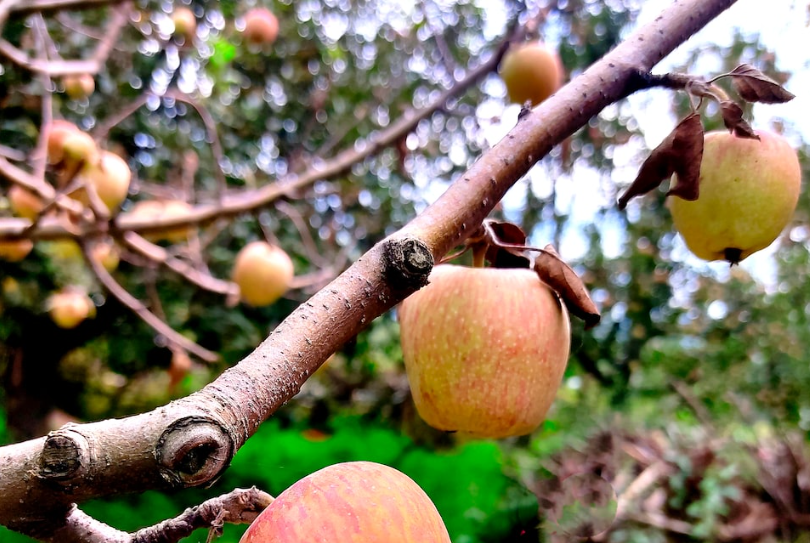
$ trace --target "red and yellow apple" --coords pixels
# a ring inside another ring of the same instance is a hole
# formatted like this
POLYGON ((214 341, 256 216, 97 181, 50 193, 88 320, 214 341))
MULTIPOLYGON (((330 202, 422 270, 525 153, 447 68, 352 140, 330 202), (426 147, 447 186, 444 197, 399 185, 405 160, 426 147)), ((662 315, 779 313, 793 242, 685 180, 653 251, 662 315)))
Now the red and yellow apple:
POLYGON ((96 243, 90 250, 90 256, 94 261, 98 263, 109 272, 115 271, 120 263, 120 252, 114 242, 110 239, 96 243))
POLYGON ((319 542, 364 543, 450 543, 449 535, 439 514, 431 500, 413 480, 393 468, 370 462, 348 462, 330 466, 301 479, 278 496, 256 519, 241 538, 240 543, 308 543, 319 542))
POLYGON ((514 103, 523 104, 528 101, 534 107, 546 99, 561 86, 564 75, 562 64, 556 52, 539 42, 533 42, 511 48, 504 57, 500 67, 500 74, 506 86, 508 97, 514 103))
MULTIPOLYGON (((125 160, 115 153, 101 150, 97 162, 85 164, 76 176, 86 185, 92 185, 100 199, 111 213, 116 211, 127 195, 131 179, 131 172, 125 160)), ((71 197, 80 201, 87 205, 87 196, 85 188, 81 188, 70 194, 71 197)))
POLYGON ((17 262, 22 260, 30 253, 33 248, 33 241, 29 239, 17 239, 19 240, 0 241, 0 260, 5 260, 11 262, 17 262))
POLYGON ((567 312, 553 291, 540 281, 536 273, 527 269, 472 268, 452 265, 438 265, 431 273, 428 285, 402 302, 398 312, 401 329, 401 344, 407 373, 417 411, 428 424, 440 430, 460 432, 478 437, 499 438, 530 433, 542 423, 562 380, 570 350, 570 326, 567 312))
POLYGON ((69 169, 81 164, 91 164, 97 162, 99 153, 97 145, 90 135, 82 131, 72 123, 62 120, 57 120, 52 123, 48 136, 48 161, 53 164, 61 164, 69 169))
POLYGON ((239 286, 241 299, 250 305, 258 307, 272 304, 285 294, 289 288, 294 275, 293 263, 289 256, 280 248, 261 241, 250 243, 241 249, 235 260, 232 276, 232 280, 239 286))
MULTIPOLYGON (((696 201, 687 201, 677 197, 670 198, 669 204, 675 227, 695 255, 706 260, 725 260, 736 263, 771 244, 790 221, 797 204, 801 185, 801 169, 796 152, 782 136, 769 132, 757 131, 760 140, 738 137, 726 131, 706 133, 704 141, 704 151, 700 169, 699 196, 696 201)), ((673 175, 673 184, 678 182, 673 175)))
POLYGON ((94 317, 96 313, 95 306, 87 294, 83 290, 76 288, 67 288, 51 295, 47 302, 47 308, 51 318, 60 328, 71 329, 76 327, 88 318, 94 317))
MULTIPOLYGON (((135 217, 156 221, 167 219, 178 218, 189 214, 193 209, 191 205, 181 200, 144 200, 136 203, 132 208, 130 212, 135 217)), ((181 243, 187 241, 189 236, 193 230, 191 226, 180 226, 149 232, 143 236, 152 241, 167 241, 171 243, 181 243)))
POLYGON ((78 74, 76 75, 69 75, 64 77, 63 82, 65 87, 65 91, 69 98, 76 100, 87 98, 95 91, 95 84, 93 76, 89 74, 78 74))
POLYGON ((243 33, 245 38, 249 43, 259 45, 269 45, 274 43, 278 37, 279 29, 279 23, 277 18, 272 12, 265 8, 258 7, 250 10, 244 15, 245 27, 243 33))
POLYGON ((44 203, 38 196, 18 185, 14 185, 9 189, 8 196, 10 206, 12 210, 16 215, 33 221, 44 208, 44 203))

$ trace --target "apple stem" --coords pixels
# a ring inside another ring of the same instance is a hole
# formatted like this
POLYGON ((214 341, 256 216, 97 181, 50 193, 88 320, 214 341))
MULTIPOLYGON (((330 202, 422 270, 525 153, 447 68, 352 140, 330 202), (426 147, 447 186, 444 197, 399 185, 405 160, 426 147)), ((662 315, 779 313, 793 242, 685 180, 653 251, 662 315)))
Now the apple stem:
POLYGON ((485 259, 488 247, 487 243, 478 243, 473 246, 473 267, 479 268, 483 268, 485 265, 485 259))

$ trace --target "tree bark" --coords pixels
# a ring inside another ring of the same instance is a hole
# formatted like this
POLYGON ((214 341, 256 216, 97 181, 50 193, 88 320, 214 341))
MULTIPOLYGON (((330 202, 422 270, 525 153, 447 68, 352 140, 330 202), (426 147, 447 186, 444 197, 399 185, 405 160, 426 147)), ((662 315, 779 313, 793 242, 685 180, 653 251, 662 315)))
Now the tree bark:
POLYGON ((336 350, 376 318, 424 284, 434 262, 467 237, 489 213, 507 190, 554 146, 572 134, 605 107, 650 84, 642 75, 736 0, 675 0, 668 9, 519 121, 516 127, 467 171, 436 202, 405 227, 370 250, 337 279, 298 308, 250 355, 197 393, 153 411, 123 419, 67 426, 42 438, 0 448, 0 523, 47 542, 66 535, 73 503, 130 492, 187 487, 209 483, 225 470, 237 449, 255 432, 259 424, 295 395, 309 376, 336 350))

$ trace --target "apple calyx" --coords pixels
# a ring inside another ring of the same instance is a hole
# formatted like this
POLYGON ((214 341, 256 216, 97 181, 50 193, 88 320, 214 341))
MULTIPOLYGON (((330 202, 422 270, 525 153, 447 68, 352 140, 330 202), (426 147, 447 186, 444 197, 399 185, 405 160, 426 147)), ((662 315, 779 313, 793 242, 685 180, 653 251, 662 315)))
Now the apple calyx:
POLYGON ((552 289, 563 302, 570 313, 584 321, 587 329, 593 328, 601 321, 601 315, 582 280, 570 266, 564 261, 550 244, 541 249, 526 245, 527 237, 521 228, 511 223, 489 219, 485 219, 478 231, 468 239, 464 250, 443 260, 445 262, 471 249, 473 253, 474 267, 482 267, 487 260, 494 268, 523 268, 532 269, 541 281, 552 289), (536 253, 533 259, 529 253, 536 253))

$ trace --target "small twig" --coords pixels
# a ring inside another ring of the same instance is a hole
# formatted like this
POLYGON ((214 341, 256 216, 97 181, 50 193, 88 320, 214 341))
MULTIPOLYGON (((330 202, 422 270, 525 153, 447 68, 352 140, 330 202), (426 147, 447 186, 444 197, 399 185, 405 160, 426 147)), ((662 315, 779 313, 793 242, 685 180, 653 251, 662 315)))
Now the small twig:
POLYGON ((151 92, 145 92, 137 97, 137 98, 127 105, 115 108, 116 114, 106 118, 103 122, 100 122, 92 132, 93 138, 98 141, 106 138, 109 132, 113 127, 118 125, 144 105, 152 94, 151 92))
POLYGON ((297 209, 292 205, 283 200, 278 200, 275 205, 276 209, 285 215, 291 220, 298 231, 301 239, 310 261, 316 264, 317 267, 325 267, 329 265, 328 260, 321 255, 303 217, 297 209))
MULTIPOLYGON (((31 162, 34 170, 33 176, 44 181, 47 162, 48 139, 53 118, 52 106, 53 102, 52 95, 53 82, 47 73, 41 73, 39 79, 42 87, 41 104, 41 116, 40 129, 36 146, 31 154, 31 162)), ((33 18, 35 42, 39 55, 47 59, 46 45, 45 41, 46 27, 41 15, 37 15, 33 18)))
POLYGON ((169 342, 173 343, 204 361, 211 363, 218 361, 220 357, 215 353, 208 350, 187 338, 173 329, 155 315, 141 302, 120 285, 104 267, 91 256, 89 244, 82 243, 82 251, 88 264, 102 285, 116 298, 133 312, 158 333, 166 337, 169 342))
POLYGON ((21 3, 21 0, 0 0, 0 31, 1 33, 10 12, 14 9, 17 4, 21 3))
POLYGON ((435 40, 445 68, 449 76, 453 79, 457 63, 449 48, 442 32, 442 28, 439 27, 434 23, 433 18, 428 15, 427 10, 427 2, 423 0, 422 2, 422 11, 435 40))
POLYGON ((125 232, 122 238, 125 244, 135 252, 151 261, 166 267, 201 289, 231 297, 238 296, 239 292, 237 285, 229 281, 225 281, 199 271, 186 262, 169 254, 164 248, 150 242, 141 236, 133 232, 125 232))

